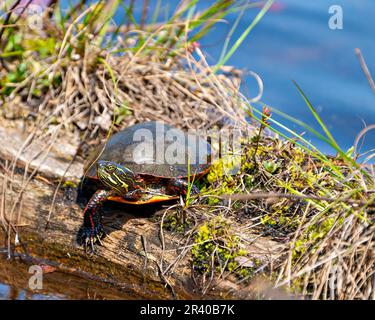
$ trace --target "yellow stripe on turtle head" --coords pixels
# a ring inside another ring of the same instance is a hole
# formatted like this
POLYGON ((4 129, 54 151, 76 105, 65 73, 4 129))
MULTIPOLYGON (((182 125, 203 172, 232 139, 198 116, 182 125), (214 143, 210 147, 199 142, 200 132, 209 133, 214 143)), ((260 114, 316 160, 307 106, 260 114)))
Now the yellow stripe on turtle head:
POLYGON ((97 166, 97 175, 100 181, 107 187, 111 189, 116 191, 120 195, 125 195, 129 190, 133 189, 135 182, 135 176, 133 172, 129 169, 125 167, 115 163, 107 161, 98 161, 97 166))

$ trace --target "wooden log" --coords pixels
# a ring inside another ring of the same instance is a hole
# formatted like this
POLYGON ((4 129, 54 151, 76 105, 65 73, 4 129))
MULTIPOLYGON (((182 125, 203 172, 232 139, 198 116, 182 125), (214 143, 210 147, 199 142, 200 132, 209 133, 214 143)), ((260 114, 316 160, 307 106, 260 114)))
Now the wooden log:
MULTIPOLYGON (((18 153, 25 140, 19 129, 2 126, 0 130, 0 139, 3 143, 0 152, 0 164, 3 168, 0 175, 0 185, 3 189, 0 195, 0 201, 3 205, 0 218, 0 223, 4 228, 0 229, 0 238, 6 250, 10 239, 12 250, 25 255, 36 261, 46 261, 61 271, 88 277, 98 281, 106 282, 127 293, 132 292, 136 298, 168 299, 175 298, 184 299, 203 298, 201 291, 194 282, 189 249, 183 257, 180 255, 185 240, 183 235, 164 231, 161 238, 160 218, 166 207, 154 206, 127 206, 120 204, 109 204, 104 211, 104 228, 108 236, 102 240, 104 246, 97 246, 97 253, 92 256, 85 253, 82 247, 77 244, 76 239, 77 233, 82 223, 82 207, 76 203, 76 188, 63 188, 56 193, 54 205, 51 207, 58 180, 65 173, 69 180, 79 181, 82 171, 82 163, 78 160, 68 167, 70 155, 61 156, 61 151, 72 149, 62 140, 58 140, 59 150, 50 150, 44 160, 36 156, 42 146, 33 143, 26 152, 18 153), (23 191, 24 171, 26 163, 31 171, 38 167, 38 172, 23 191), (11 160, 18 155, 17 168, 13 175, 5 171, 5 160, 11 160), (16 235, 20 244, 14 244, 16 235), (162 273, 169 265, 168 272, 162 273)), ((254 293, 246 286, 241 285, 230 279, 213 282, 210 290, 205 293, 204 298, 252 298, 254 293)), ((268 259, 274 259, 278 252, 277 244, 267 239, 260 238, 256 234, 248 251, 268 259)))

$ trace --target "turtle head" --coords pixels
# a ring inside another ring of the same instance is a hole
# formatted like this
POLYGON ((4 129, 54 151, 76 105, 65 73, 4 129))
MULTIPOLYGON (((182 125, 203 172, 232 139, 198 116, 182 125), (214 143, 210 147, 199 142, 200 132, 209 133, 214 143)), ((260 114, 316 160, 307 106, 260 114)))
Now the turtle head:
POLYGON ((99 160, 96 167, 98 179, 107 187, 115 191, 120 195, 126 194, 129 190, 133 190, 137 184, 137 175, 133 174, 135 173, 129 169, 114 162, 108 161, 99 160))

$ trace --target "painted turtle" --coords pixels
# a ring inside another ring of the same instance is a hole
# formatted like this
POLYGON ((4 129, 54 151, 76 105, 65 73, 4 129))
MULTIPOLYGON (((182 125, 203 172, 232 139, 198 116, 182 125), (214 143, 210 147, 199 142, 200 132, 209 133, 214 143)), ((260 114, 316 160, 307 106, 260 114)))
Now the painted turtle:
POLYGON ((177 199, 181 196, 186 196, 188 190, 193 194, 198 194, 199 190, 196 186, 188 184, 188 177, 192 178, 198 175, 202 175, 209 169, 211 154, 210 144, 205 140, 195 135, 188 134, 165 123, 153 121, 134 125, 112 136, 107 142, 92 153, 85 164, 85 177, 92 182, 96 181, 98 188, 84 209, 84 222, 79 234, 80 242, 86 246, 90 244, 92 249, 95 241, 99 241, 103 234, 100 209, 107 200, 130 204, 140 205, 177 199))

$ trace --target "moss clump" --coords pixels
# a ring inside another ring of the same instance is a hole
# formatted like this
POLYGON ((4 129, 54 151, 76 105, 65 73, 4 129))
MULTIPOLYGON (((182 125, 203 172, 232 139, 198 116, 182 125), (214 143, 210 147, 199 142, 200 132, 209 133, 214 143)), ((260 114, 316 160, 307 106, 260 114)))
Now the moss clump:
POLYGON ((179 213, 176 211, 171 214, 166 216, 163 222, 163 228, 166 230, 179 233, 183 233, 192 228, 193 223, 189 217, 184 217, 179 213))
POLYGON ((63 185, 64 188, 76 188, 78 187, 77 183, 73 182, 75 181, 66 180, 63 185))
POLYGON ((335 226, 341 226, 346 218, 340 217, 338 218, 330 216, 323 221, 319 223, 311 225, 296 241, 294 247, 292 254, 293 259, 296 260, 302 256, 306 251, 309 247, 313 254, 318 246, 319 241, 325 238, 330 230, 335 226))
POLYGON ((227 155, 213 162, 211 166, 209 174, 207 176, 207 181, 211 184, 222 180, 229 181, 234 181, 233 174, 237 174, 241 159, 240 157, 231 155, 227 155))
POLYGON ((271 214, 267 214, 263 215, 260 219, 261 223, 267 226, 275 228, 279 228, 283 227, 294 228, 298 225, 299 221, 299 217, 298 216, 294 217, 288 217, 286 214, 288 213, 287 209, 283 210, 279 210, 271 214))
POLYGON ((240 239, 233 231, 229 221, 219 216, 207 222, 200 226, 194 238, 194 245, 192 249, 193 262, 194 270, 200 273, 206 273, 214 271, 218 271, 220 272, 225 270, 230 272, 235 271, 240 273, 244 276, 248 276, 249 272, 239 270, 239 265, 235 258, 240 256, 244 256, 248 253, 241 247, 240 239))
POLYGON ((218 204, 222 200, 214 196, 219 196, 225 194, 232 194, 236 192, 236 175, 239 171, 241 158, 233 155, 227 155, 213 162, 211 166, 210 171, 207 176, 205 180, 206 184, 201 187, 201 193, 208 193, 214 197, 208 197, 207 201, 209 205, 214 205, 218 204))

